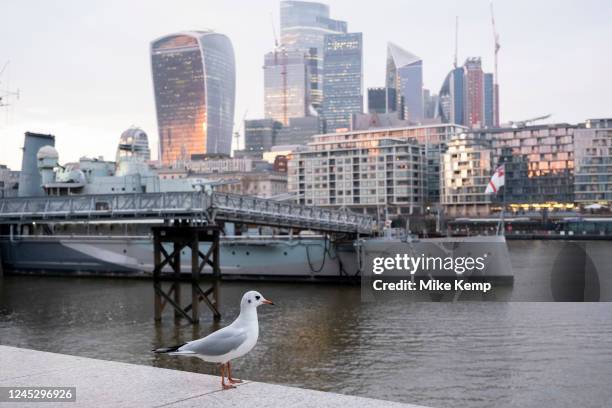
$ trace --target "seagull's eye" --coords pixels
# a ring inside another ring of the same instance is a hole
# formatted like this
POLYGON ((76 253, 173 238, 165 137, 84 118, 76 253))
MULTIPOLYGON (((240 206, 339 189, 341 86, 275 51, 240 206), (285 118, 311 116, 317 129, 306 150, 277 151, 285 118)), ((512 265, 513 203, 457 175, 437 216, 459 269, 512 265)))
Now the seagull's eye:
POLYGON ((248 303, 251 303, 251 299, 248 299, 248 303))
POLYGON ((260 300, 260 296, 258 295, 254 297, 257 299, 255 300, 260 300))

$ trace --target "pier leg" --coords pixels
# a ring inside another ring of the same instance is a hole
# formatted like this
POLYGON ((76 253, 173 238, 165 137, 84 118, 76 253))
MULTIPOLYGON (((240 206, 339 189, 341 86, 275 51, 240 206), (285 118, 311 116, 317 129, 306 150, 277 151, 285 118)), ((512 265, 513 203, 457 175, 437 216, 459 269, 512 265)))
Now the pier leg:
POLYGON ((216 229, 213 233, 213 243, 210 245, 214 245, 213 258, 213 304, 215 309, 213 313, 214 313, 214 319, 219 321, 221 316, 218 309, 220 303, 220 299, 219 282, 221 278, 220 257, 220 231, 216 229))
POLYGON ((161 253, 160 246, 161 244, 159 234, 158 232, 154 232, 154 269, 153 273, 154 289, 154 318, 157 323, 161 321, 162 308, 161 289, 161 282, 160 278, 161 270, 161 253))
MULTIPOLYGON (((182 242, 174 242, 173 248, 174 248, 173 264, 174 276, 174 281, 172 287, 174 301, 177 305, 181 305, 181 281, 180 283, 181 275, 181 252, 183 247, 182 242)), ((175 309, 174 314, 174 318, 178 321, 182 317, 180 312, 175 309)))
POLYGON ((184 318, 193 324, 198 324, 200 316, 199 302, 203 301, 212 312, 214 320, 218 321, 221 317, 219 310, 219 280, 221 276, 220 261, 220 227, 207 225, 194 227, 182 225, 153 227, 154 247, 154 268, 153 272, 155 321, 161 321, 163 310, 168 303, 174 308, 175 321, 184 318), (181 281, 185 279, 181 274, 181 251, 187 247, 191 249, 191 302, 185 307, 181 307, 181 281), (200 288, 200 279, 202 271, 207 265, 212 268, 210 275, 213 285, 205 291, 200 288), (199 249, 200 242, 210 242, 210 247, 205 255, 199 249), (169 255, 162 243, 173 243, 173 250, 169 255), (162 270, 167 264, 172 267, 173 273, 163 275, 162 270), (163 286, 163 281, 170 281, 170 288, 167 292, 163 286))
POLYGON ((199 250, 199 241, 197 232, 194 232, 191 242, 191 251, 192 259, 191 270, 192 274, 191 278, 192 294, 192 320, 198 323, 199 319, 199 308, 200 294, 199 281, 200 277, 199 250))

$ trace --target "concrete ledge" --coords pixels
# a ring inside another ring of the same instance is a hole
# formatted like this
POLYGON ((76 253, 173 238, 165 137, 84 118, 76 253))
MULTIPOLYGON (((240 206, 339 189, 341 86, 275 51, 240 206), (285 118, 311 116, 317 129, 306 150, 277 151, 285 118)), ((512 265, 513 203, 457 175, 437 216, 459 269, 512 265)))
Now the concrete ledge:
MULTIPOLYGON (((167 369, 79 357, 5 346, 0 346, 0 386, 30 387, 35 386, 76 386, 77 402, 43 403, 44 407, 62 406, 67 407, 143 407, 250 407, 360 407, 419 408, 414 405, 344 395, 255 382, 245 382, 236 389, 221 391, 219 377, 167 369)), ((26 406, 22 403, 2 403, 7 406, 26 406)))

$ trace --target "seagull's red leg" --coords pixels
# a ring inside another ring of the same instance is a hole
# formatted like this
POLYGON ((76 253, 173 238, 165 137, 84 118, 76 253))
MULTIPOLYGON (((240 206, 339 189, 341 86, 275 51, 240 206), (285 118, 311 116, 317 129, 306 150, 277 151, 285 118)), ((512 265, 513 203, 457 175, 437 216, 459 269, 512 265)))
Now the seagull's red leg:
POLYGON ((228 379, 230 383, 230 384, 241 383, 244 381, 237 379, 233 379, 231 375, 231 368, 229 360, 227 364, 228 372, 228 379))
POLYGON ((225 364, 220 364, 221 380, 222 389, 224 390, 234 388, 236 387, 230 384, 225 384, 225 374, 224 372, 225 364))

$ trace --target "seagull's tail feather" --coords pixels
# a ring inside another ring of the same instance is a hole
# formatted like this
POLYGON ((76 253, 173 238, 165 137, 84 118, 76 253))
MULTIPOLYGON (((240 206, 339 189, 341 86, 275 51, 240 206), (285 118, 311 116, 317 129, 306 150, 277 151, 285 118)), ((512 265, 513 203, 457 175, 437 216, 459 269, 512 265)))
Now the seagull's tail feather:
POLYGON ((183 343, 183 344, 175 346, 169 347, 163 347, 151 350, 155 353, 160 353, 158 354, 166 353, 170 353, 175 352, 181 347, 187 343, 183 343))

